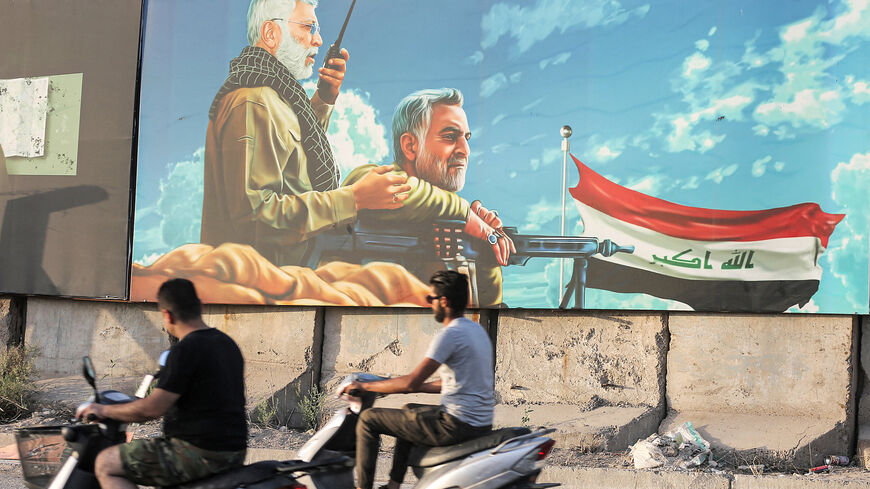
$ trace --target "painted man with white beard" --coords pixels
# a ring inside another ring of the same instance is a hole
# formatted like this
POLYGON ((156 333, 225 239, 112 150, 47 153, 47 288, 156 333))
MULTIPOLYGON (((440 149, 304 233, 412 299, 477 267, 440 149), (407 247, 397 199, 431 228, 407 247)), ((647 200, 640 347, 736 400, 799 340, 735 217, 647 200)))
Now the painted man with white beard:
POLYGON ((331 68, 319 68, 320 88, 309 100, 299 81, 312 76, 315 56, 322 42, 315 10, 318 0, 252 0, 248 13, 248 45, 230 64, 230 74, 210 107, 205 152, 205 170, 201 242, 215 246, 227 242, 248 244, 277 266, 305 264, 317 234, 354 221, 360 209, 395 209, 401 207, 409 189, 405 177, 389 173, 391 166, 373 167, 353 186, 341 187, 339 171, 326 136, 326 129, 345 74, 348 51, 342 49, 340 58, 330 59, 331 68))
MULTIPOLYGON (((483 241, 475 249, 490 247, 493 253, 483 252, 476 261, 479 306, 499 306, 502 302, 502 279, 501 266, 507 265, 510 253, 515 253, 514 243, 502 232, 503 224, 496 213, 485 208, 476 200, 470 203, 456 193, 464 187, 469 162, 471 133, 464 109, 462 92, 453 88, 422 90, 408 95, 398 105, 393 116, 392 129, 394 157, 393 174, 407 179, 410 190, 402 207, 390 210, 376 210, 361 212, 361 218, 394 225, 400 229, 411 230, 418 226, 424 230, 431 230, 434 220, 453 220, 465 222, 464 230, 467 235, 483 241)), ((349 186, 357 185, 375 165, 364 165, 352 170, 342 185, 349 186)), ((422 266, 412 271, 423 281, 436 269, 422 266)), ((433 257, 433 267, 443 267, 433 257)))

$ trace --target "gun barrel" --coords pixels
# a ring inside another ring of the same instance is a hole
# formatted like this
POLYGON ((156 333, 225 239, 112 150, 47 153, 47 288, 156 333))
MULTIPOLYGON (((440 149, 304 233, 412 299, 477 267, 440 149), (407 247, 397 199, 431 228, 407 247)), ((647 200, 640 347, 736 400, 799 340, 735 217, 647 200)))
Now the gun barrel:
POLYGON ((517 250, 517 254, 532 257, 548 257, 571 258, 587 257, 597 253, 599 249, 599 239, 592 237, 548 236, 526 235, 515 235, 511 237, 517 250))
MULTIPOLYGON (((417 232, 380 226, 372 227, 361 222, 345 233, 328 233, 318 236, 318 250, 328 253, 337 252, 365 259, 409 260, 414 261, 429 258, 433 260, 454 258, 462 255, 473 260, 482 253, 491 253, 490 245, 478 240, 467 239, 462 232, 463 221, 437 221, 431 231, 417 232)), ((616 253, 633 253, 634 246, 620 246, 606 238, 602 240, 596 237, 533 235, 518 234, 516 227, 505 227, 504 231, 514 243, 516 250, 509 258, 510 265, 524 265, 533 257, 578 259, 590 257, 598 253, 607 258, 616 253)))

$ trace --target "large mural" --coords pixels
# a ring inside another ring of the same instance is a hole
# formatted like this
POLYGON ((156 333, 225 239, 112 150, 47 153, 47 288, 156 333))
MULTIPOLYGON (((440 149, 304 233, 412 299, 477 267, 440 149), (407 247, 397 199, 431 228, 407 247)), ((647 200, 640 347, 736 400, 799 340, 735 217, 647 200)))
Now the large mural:
POLYGON ((160 282, 175 275, 193 279, 206 302, 385 306, 424 305, 427 278, 435 269, 454 268, 472 275, 474 306, 495 307, 834 313, 867 313, 870 293, 868 207, 870 180, 870 5, 859 0, 793 1, 786 10, 774 2, 679 2, 534 0, 489 2, 365 0, 328 2, 223 0, 151 0, 146 4, 130 300, 153 300, 160 282))

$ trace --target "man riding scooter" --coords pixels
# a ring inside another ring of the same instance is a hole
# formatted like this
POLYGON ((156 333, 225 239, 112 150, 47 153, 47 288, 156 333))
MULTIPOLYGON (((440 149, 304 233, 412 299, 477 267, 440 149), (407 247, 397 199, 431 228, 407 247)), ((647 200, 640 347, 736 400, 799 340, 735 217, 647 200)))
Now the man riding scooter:
POLYGON ((362 413, 357 424, 356 464, 357 488, 372 489, 376 462, 381 434, 396 437, 392 468, 386 489, 399 489, 407 469, 409 452, 414 445, 439 446, 451 445, 484 435, 491 430, 494 405, 494 391, 492 347, 489 337, 481 325, 463 317, 469 298, 467 277, 455 271, 438 271, 430 279, 431 294, 426 297, 438 322, 445 326, 435 336, 424 359, 410 374, 381 381, 363 383, 353 382, 344 388, 345 394, 355 390, 382 393, 441 393, 441 406, 407 404, 402 409, 372 408, 362 413), (433 382, 424 382, 443 364, 441 379, 433 382))
POLYGON ((86 406, 77 413, 78 418, 108 418, 125 422, 140 422, 164 416, 163 437, 135 440, 103 450, 96 458, 95 473, 102 489, 136 489, 137 485, 156 486, 171 486, 202 478, 243 464, 246 450, 247 430, 243 369, 244 363, 240 349, 229 336, 205 324, 201 315, 201 303, 191 282, 184 279, 174 279, 163 283, 158 292, 158 304, 167 332, 180 340, 172 347, 154 392, 143 399, 124 404, 104 405, 93 403, 86 406))

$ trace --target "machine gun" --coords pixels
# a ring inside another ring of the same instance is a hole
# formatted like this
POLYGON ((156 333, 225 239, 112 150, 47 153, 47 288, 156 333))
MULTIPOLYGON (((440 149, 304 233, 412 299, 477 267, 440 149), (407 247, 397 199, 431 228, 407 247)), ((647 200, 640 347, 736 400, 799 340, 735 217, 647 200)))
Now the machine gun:
MULTIPOLYGON (((312 253, 308 258, 309 267, 314 268, 323 260, 332 260, 365 263, 373 261, 386 261, 400 264, 416 276, 421 276, 422 265, 439 261, 446 268, 464 272, 470 277, 472 305, 478 306, 476 262, 482 253, 491 253, 491 246, 478 240, 470 239, 463 232, 465 223, 461 221, 436 221, 429 227, 419 226, 412 230, 406 229, 401 230, 379 223, 360 220, 341 233, 325 233, 318 236, 312 253)), ((529 259, 537 257, 573 259, 573 274, 567 285, 559 307, 567 308, 573 294, 574 308, 581 309, 585 306, 586 275, 589 257, 599 254, 607 258, 618 252, 634 253, 634 246, 620 246, 607 239, 601 240, 595 237, 556 236, 519 234, 516 228, 505 226, 504 231, 513 241, 517 252, 510 255, 509 265, 525 265, 529 259)))
POLYGON ((585 308, 585 294, 588 260, 592 255, 599 254, 604 257, 609 257, 619 252, 634 253, 634 245, 621 246, 608 239, 601 240, 595 237, 552 236, 542 235, 528 235, 518 234, 516 228, 510 227, 504 227, 505 233, 513 240, 517 253, 510 256, 509 265, 525 265, 529 259, 534 257, 557 258, 568 258, 573 259, 573 271, 559 305, 560 310, 567 308, 572 294, 574 295, 574 308, 579 309, 585 308))

